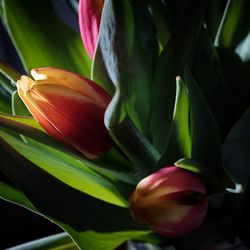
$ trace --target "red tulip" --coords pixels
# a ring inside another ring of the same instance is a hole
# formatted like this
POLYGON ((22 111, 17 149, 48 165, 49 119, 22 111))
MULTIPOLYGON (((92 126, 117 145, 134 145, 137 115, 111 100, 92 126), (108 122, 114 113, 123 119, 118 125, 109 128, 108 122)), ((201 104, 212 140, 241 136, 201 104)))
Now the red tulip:
POLYGON ((196 228, 202 223, 207 211, 208 202, 206 194, 206 188, 204 182, 196 175, 192 173, 174 166, 166 167, 142 180, 137 187, 130 199, 130 209, 132 214, 136 221, 149 225, 152 230, 161 235, 169 237, 176 237, 181 236, 190 232, 196 228))
POLYGON ((89 158, 96 158, 108 150, 112 145, 111 140, 104 126, 104 113, 111 99, 106 92, 92 81, 70 72, 58 69, 48 67, 44 68, 33 69, 31 73, 35 80, 23 75, 17 83, 17 85, 19 95, 31 113, 48 134, 55 138, 65 142, 65 143, 78 150, 89 158))
POLYGON ((93 58, 98 38, 101 16, 104 3, 104 0, 80 0, 79 3, 79 23, 82 40, 85 48, 91 58, 92 60, 93 58))

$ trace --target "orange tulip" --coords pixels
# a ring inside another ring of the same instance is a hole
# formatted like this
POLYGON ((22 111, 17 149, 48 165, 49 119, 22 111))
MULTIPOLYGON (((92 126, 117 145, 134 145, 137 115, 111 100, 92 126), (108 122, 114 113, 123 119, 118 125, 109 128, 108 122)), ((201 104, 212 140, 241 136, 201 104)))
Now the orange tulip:
POLYGON ((27 76, 22 76, 20 80, 17 82, 18 94, 34 117, 45 130, 48 134, 57 139, 64 142, 82 153, 89 158, 96 158, 105 152, 111 147, 112 143, 104 125, 104 113, 111 99, 109 95, 100 87, 90 80, 73 73, 55 68, 48 67, 44 68, 33 69, 31 73, 35 81, 27 76))
POLYGON ((181 236, 190 232, 199 226, 202 222, 206 214, 208 203, 205 184, 198 176, 187 171, 174 166, 170 167, 166 167, 155 173, 145 178, 138 184, 136 189, 130 199, 130 209, 133 216, 137 222, 148 224, 153 231, 167 237, 176 237, 181 236))

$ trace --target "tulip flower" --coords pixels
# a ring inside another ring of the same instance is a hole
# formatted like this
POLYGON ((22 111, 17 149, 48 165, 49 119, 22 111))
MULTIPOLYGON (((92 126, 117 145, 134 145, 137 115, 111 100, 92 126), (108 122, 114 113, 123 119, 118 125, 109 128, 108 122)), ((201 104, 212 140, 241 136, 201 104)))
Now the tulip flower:
POLYGON ((192 173, 174 166, 166 167, 155 173, 143 179, 138 185, 130 199, 130 210, 135 220, 141 223, 148 224, 152 230, 161 235, 168 237, 178 237, 190 232, 199 226, 202 222, 206 214, 208 203, 205 184, 200 177, 192 173))
POLYGON ((86 156, 93 159, 99 156, 108 150, 112 145, 111 140, 104 126, 104 113, 111 99, 109 95, 100 87, 93 82, 76 74, 62 70, 48 67, 44 68, 32 69, 31 74, 35 80, 32 79, 27 76, 22 76, 20 80, 17 82, 18 94, 34 117, 49 135, 63 142, 82 153, 86 156))
POLYGON ((82 40, 85 48, 89 55, 92 60, 93 58, 98 38, 101 16, 104 3, 104 0, 80 0, 79 3, 79 23, 82 40))

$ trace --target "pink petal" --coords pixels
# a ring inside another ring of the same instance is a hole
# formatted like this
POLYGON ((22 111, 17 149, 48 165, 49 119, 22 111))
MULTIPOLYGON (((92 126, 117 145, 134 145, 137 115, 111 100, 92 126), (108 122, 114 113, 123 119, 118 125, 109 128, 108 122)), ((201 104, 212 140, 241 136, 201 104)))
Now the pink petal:
POLYGON ((82 40, 85 48, 91 58, 92 59, 93 59, 95 50, 97 43, 100 23, 102 11, 104 3, 104 0, 80 0, 79 3, 79 23, 82 40))

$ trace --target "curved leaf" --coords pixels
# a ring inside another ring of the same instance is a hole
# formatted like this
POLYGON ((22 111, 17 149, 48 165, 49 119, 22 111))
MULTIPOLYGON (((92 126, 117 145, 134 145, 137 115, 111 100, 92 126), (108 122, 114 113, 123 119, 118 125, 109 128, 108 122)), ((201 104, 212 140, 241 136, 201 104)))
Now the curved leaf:
POLYGON ((220 179, 222 176, 223 171, 222 164, 222 147, 220 137, 216 123, 207 103, 189 70, 186 70, 184 80, 187 85, 189 93, 190 99, 190 108, 191 116, 190 120, 192 144, 192 153, 191 158, 196 161, 204 165, 208 168, 220 179))
POLYGON ((82 74, 88 77, 90 74, 90 60, 83 48, 79 34, 71 29, 59 19, 50 1, 37 2, 35 5, 33 0, 24 1, 12 0, 3 1, 3 21, 16 48, 22 60, 23 64, 28 72, 33 68, 51 66, 68 70, 74 72, 82 74))
POLYGON ((103 10, 98 43, 93 70, 93 75, 94 79, 101 74, 101 78, 119 88, 122 98, 122 103, 124 110, 139 130, 150 140, 150 133, 149 122, 151 110, 151 97, 152 81, 154 68, 154 64, 158 51, 158 46, 156 36, 156 32, 150 15, 144 2, 138 1, 134 1, 130 2, 125 0, 118 1, 112 0, 106 0, 104 6, 103 10))
POLYGON ((74 188, 90 195, 96 198, 121 206, 127 206, 127 201, 124 200, 117 191, 112 185, 112 184, 79 161, 72 161, 72 158, 61 152, 47 146, 37 143, 39 145, 35 148, 33 143, 31 144, 25 143, 10 135, 0 130, 0 137, 18 152, 26 158, 31 161, 39 167, 70 186, 74 188))
POLYGON ((175 105, 172 122, 171 129, 171 134, 170 138, 169 143, 166 150, 159 161, 158 166, 160 168, 164 166, 170 166, 174 164, 178 159, 183 158, 187 158, 191 157, 192 143, 191 138, 190 123, 189 118, 190 114, 189 99, 187 88, 181 78, 177 76, 176 81, 176 94, 175 105))

